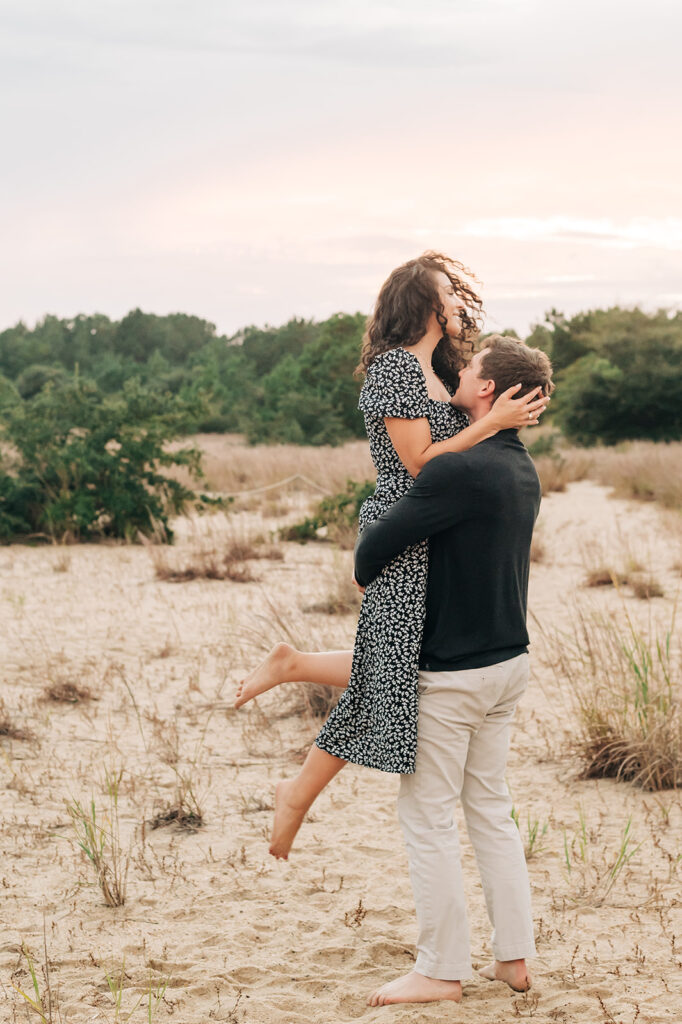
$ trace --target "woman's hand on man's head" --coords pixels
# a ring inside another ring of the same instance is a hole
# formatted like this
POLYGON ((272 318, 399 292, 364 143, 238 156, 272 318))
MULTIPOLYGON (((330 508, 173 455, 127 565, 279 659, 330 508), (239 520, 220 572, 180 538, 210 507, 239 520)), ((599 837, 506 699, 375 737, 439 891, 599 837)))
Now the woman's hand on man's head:
POLYGON ((540 417, 550 400, 549 396, 542 394, 539 386, 519 399, 514 397, 523 385, 517 384, 509 388, 498 397, 491 408, 491 424, 495 425, 496 430, 502 430, 537 425, 540 417))

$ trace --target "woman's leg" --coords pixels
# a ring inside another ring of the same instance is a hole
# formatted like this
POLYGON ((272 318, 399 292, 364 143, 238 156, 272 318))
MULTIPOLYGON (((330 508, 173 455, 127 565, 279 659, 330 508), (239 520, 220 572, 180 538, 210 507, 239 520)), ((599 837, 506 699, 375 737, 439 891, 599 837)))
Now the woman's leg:
POLYGON ((340 759, 313 745, 308 754, 299 774, 294 779, 279 781, 275 791, 275 812, 269 852, 278 859, 287 859, 290 848, 306 813, 320 792, 345 765, 347 761, 340 759))
POLYGON ((234 706, 238 708, 253 698, 282 683, 304 681, 341 688, 347 687, 351 671, 353 651, 349 650, 312 653, 302 652, 284 642, 277 644, 260 665, 241 682, 237 690, 234 706))

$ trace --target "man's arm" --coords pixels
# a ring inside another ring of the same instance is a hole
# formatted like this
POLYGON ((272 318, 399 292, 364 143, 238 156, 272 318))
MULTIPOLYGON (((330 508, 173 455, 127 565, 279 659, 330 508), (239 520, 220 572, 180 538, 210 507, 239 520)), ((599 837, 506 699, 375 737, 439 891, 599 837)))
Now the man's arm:
POLYGON ((362 588, 376 578, 384 567, 405 548, 447 528, 466 517, 470 509, 471 491, 467 463, 460 454, 445 454, 434 459, 425 466, 408 492, 377 520, 363 529, 355 547, 355 579, 362 588))

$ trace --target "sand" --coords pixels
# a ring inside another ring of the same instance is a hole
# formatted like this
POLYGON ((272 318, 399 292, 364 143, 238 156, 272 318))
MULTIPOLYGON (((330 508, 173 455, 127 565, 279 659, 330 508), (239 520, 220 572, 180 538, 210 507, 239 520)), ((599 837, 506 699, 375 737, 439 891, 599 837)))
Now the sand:
MULTIPOLYGON (((544 1022, 670 1022, 682 1019, 681 794, 650 794, 615 781, 580 781, 570 739, 577 727, 570 691, 579 680, 558 681, 543 657, 542 628, 568 628, 575 602, 601 609, 626 607, 639 620, 668 619, 680 584, 666 518, 655 506, 613 500, 605 489, 585 481, 544 499, 539 534, 546 558, 533 566, 530 587, 533 677, 515 725, 508 778, 524 839, 530 822, 547 829, 529 861, 538 939, 534 989, 525 996, 475 978, 465 983, 463 1003, 369 1009, 366 994, 412 965, 416 930, 406 862, 395 813, 396 777, 350 766, 329 786, 304 824, 289 862, 276 862, 266 853, 273 785, 277 778, 292 774, 315 733, 316 722, 296 711, 297 689, 278 689, 236 713, 229 702, 240 675, 287 629, 309 646, 349 646, 353 637, 354 617, 305 613, 350 566, 350 554, 322 544, 281 544, 284 560, 252 562, 256 582, 204 581, 174 584, 155 579, 152 550, 127 546, 0 548, 3 701, 14 726, 32 733, 33 739, 0 738, 4 829, 1 852, 0 1022, 33 1019, 12 984, 30 991, 23 942, 34 954, 42 989, 45 929, 55 1019, 82 1024, 117 1019, 105 975, 124 968, 123 1017, 143 998, 130 1020, 146 1021, 149 984, 169 983, 152 1019, 187 1024, 227 1021, 251 1024, 340 1024, 353 1021, 438 1022, 461 1020, 489 1024, 529 1018, 544 1022), (66 802, 93 798, 103 814, 106 804, 103 776, 122 769, 119 803, 122 843, 131 848, 126 903, 119 908, 105 906, 91 865, 75 844, 66 802), (602 555, 639 558, 661 583, 666 596, 650 601, 581 586, 586 572, 602 555), (152 830, 149 821, 173 801, 178 774, 190 778, 206 823, 193 833, 171 825, 152 830), (603 901, 599 887, 630 817, 633 856, 603 901), (43 700, 46 687, 66 680, 91 688, 98 699, 71 704, 43 700), (585 822, 585 860, 576 855, 581 813, 585 822), (565 863, 565 842, 573 852, 570 874, 565 863)), ((463 846, 475 964, 490 958, 489 928, 472 853, 465 837, 463 846)), ((200 531, 233 530, 229 518, 181 525, 177 555, 191 551, 200 531)), ((255 511, 235 517, 240 530, 267 531, 277 525, 255 511)))

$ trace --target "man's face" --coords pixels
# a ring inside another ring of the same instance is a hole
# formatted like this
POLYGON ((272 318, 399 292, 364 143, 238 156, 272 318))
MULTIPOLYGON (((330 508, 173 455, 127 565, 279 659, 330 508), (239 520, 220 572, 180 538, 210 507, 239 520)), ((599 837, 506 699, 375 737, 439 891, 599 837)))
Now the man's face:
POLYGON ((453 399, 454 404, 463 409, 468 410, 473 408, 480 395, 480 391, 486 382, 481 376, 481 360, 489 350, 486 348, 474 354, 469 363, 459 371, 459 385, 453 399))

